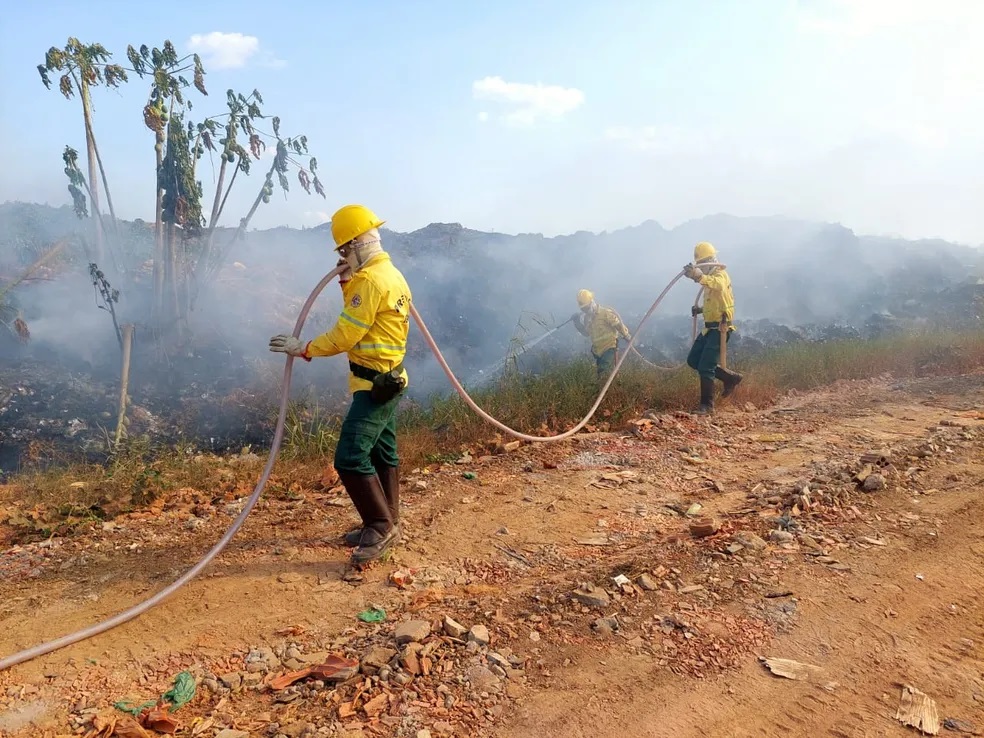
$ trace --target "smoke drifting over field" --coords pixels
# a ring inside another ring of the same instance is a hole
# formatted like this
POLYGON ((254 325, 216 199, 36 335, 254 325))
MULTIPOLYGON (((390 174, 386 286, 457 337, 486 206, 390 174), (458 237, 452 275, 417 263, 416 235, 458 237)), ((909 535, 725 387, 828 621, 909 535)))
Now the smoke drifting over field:
MULTIPOLYGON (((667 282, 692 258, 693 244, 702 239, 714 242, 734 281, 740 337, 734 355, 784 341, 876 333, 898 325, 980 326, 977 281, 984 265, 980 250, 939 241, 914 242, 857 236, 845 227, 776 218, 711 216, 668 231, 652 221, 611 233, 579 233, 555 238, 482 233, 453 224, 433 224, 410 234, 382 231, 383 243, 411 285, 415 303, 454 369, 466 382, 576 312, 575 292, 591 288, 600 303, 616 307, 631 330, 667 282)), ((195 416, 194 403, 206 404, 240 388, 276 386, 284 359, 266 350, 270 335, 290 331, 306 295, 335 263, 328 227, 252 232, 234 248, 218 279, 201 295, 193 314, 192 341, 162 357, 154 350, 148 325, 151 276, 147 265, 153 238, 147 223, 124 226, 122 248, 134 276, 124 280, 111 264, 102 264, 111 283, 122 291, 117 309, 120 321, 136 323, 136 360, 131 380, 133 399, 160 414, 180 405, 184 418, 195 416)), ((67 382, 100 383, 111 389, 119 378, 119 353, 110 314, 97 308, 84 251, 75 235, 84 229, 68 209, 9 203, 0 207, 0 275, 12 279, 57 239, 72 237, 71 244, 51 266, 10 292, 16 300, 4 320, 18 312, 30 328, 31 340, 23 344, 0 326, 0 365, 6 392, 38 366, 67 382)), ((691 306, 698 288, 682 280, 642 332, 642 352, 655 360, 680 360, 689 344, 691 306)), ((297 365, 297 383, 330 407, 345 402, 345 360, 340 358, 297 365)), ((448 390, 448 385, 414 325, 408 363, 414 398, 448 390)), ((585 354, 586 340, 568 325, 519 360, 529 370, 541 354, 585 354)), ((341 308, 339 287, 333 282, 321 296, 302 334, 308 339, 331 326, 341 308)), ((235 436, 242 413, 230 415, 228 434, 235 436)))

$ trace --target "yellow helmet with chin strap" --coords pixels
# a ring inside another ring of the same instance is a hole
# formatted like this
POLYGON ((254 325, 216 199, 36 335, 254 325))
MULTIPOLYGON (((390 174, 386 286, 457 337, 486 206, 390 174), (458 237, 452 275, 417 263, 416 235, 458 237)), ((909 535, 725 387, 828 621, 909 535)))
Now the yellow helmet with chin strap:
POLYGON ((373 211, 362 205, 345 205, 336 212, 331 219, 331 228, 333 239, 336 245, 335 251, 356 238, 384 224, 385 221, 378 218, 373 211))
POLYGON ((716 250, 712 244, 703 240, 702 242, 697 243, 694 249, 694 258, 697 263, 713 259, 716 255, 716 250))
POLYGON ((579 307, 583 309, 592 303, 594 299, 594 296, 592 292, 586 289, 582 289, 577 294, 577 302, 579 307))

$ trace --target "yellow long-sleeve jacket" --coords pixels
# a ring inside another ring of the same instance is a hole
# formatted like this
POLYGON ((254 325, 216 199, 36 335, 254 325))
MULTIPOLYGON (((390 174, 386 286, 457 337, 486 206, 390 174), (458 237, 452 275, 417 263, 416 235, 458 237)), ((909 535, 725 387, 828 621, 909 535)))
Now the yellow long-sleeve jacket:
POLYGON ((590 339, 592 345, 591 349, 594 356, 599 357, 606 351, 617 347, 617 340, 620 335, 628 341, 631 335, 616 311, 609 307, 600 306, 598 310, 592 317, 587 318, 582 324, 582 320, 575 320, 575 328, 590 339))
MULTIPOLYGON (((308 342, 305 349, 304 359, 347 353, 349 361, 379 372, 390 371, 401 363, 405 357, 409 327, 409 311, 412 295, 404 276, 393 264, 389 254, 384 252, 374 256, 342 286, 344 306, 337 322, 329 331, 308 342)), ((362 390, 371 390, 372 382, 349 374, 349 389, 352 393, 362 390)), ((400 373, 406 382, 408 378, 405 369, 400 373)))
POLYGON ((724 317, 729 323, 729 330, 735 330, 733 323, 735 306, 730 277, 724 269, 718 268, 708 274, 702 275, 698 283, 704 286, 703 314, 705 323, 704 334, 708 331, 706 323, 719 323, 724 317))

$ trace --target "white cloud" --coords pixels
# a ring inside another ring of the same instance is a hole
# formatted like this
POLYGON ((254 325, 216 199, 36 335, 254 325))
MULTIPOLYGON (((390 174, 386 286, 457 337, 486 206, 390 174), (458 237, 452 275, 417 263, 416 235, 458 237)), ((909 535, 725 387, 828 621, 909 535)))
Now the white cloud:
POLYGON ((260 43, 257 37, 236 32, 230 33, 214 31, 207 34, 192 34, 187 43, 187 48, 203 56, 206 69, 231 69, 242 68, 252 59, 256 58, 261 65, 277 68, 285 66, 286 62, 277 58, 269 51, 260 52, 260 43))
POLYGON ((478 120, 483 123, 488 121, 489 119, 489 115, 486 111, 482 111, 478 113, 478 120))
POLYGON ((585 100, 584 93, 578 89, 551 85, 509 82, 498 76, 490 76, 473 82, 472 90, 474 99, 500 103, 510 110, 500 118, 507 124, 519 126, 531 126, 542 118, 559 119, 582 105, 585 100))

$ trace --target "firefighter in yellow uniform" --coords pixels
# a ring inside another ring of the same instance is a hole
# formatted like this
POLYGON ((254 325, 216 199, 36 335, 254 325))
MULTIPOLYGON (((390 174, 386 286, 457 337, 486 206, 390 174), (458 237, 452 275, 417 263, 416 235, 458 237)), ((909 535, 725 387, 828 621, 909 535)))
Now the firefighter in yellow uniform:
POLYGON ((571 319, 579 332, 590 339, 592 355, 595 359, 598 379, 604 379, 612 371, 617 360, 617 344, 619 337, 630 340, 630 333, 615 310, 609 307, 597 305, 592 292, 583 288, 577 295, 577 302, 581 312, 573 315, 571 319))
POLYGON ((270 340, 270 349, 306 359, 347 354, 350 372, 348 383, 353 400, 342 425, 333 464, 362 521, 361 527, 345 535, 346 542, 356 547, 352 555, 353 564, 362 564, 378 558, 399 540, 399 462, 396 433, 396 408, 409 380, 403 365, 409 328, 409 312, 412 296, 406 280, 383 249, 378 228, 384 223, 370 209, 360 205, 347 205, 336 212, 330 221, 337 254, 348 264, 347 281, 342 280, 343 311, 332 329, 307 343, 288 335, 277 335, 270 340))
POLYGON ((704 286, 703 308, 692 308, 693 315, 704 313, 704 328, 697 337, 688 355, 687 363, 700 376, 700 403, 694 414, 705 415, 713 413, 714 405, 715 379, 720 380, 724 386, 722 397, 728 397, 733 393, 743 378, 741 374, 720 367, 720 331, 726 331, 725 342, 730 341, 730 335, 735 329, 733 322, 735 306, 730 277, 724 267, 710 266, 717 261, 717 253, 713 245, 707 242, 700 242, 694 247, 694 264, 688 264, 683 270, 685 276, 704 286))

